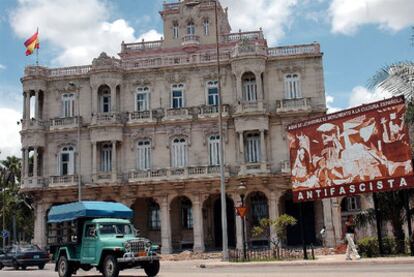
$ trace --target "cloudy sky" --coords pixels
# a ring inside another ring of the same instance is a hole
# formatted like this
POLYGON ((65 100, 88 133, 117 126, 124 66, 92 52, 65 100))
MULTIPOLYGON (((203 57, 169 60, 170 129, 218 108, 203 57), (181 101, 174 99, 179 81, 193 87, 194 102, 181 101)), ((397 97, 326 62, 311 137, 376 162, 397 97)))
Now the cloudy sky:
MULTIPOLYGON (((230 19, 233 31, 244 30, 256 30, 262 27, 271 46, 319 42, 324 53, 325 82, 328 105, 332 111, 384 98, 384 94, 379 91, 369 91, 366 87, 367 81, 380 67, 398 61, 413 60, 414 48, 411 44, 414 4, 413 0, 221 0, 222 4, 229 7, 230 19)), ((0 158, 10 154, 20 155, 19 127, 16 123, 21 117, 22 102, 20 78, 23 74, 24 66, 35 62, 35 56, 25 57, 23 43, 39 27, 41 46, 39 58, 41 64, 52 67, 89 64, 100 52, 105 51, 112 55, 119 53, 121 41, 131 42, 143 39, 158 40, 162 35, 162 23, 158 12, 161 8, 162 0, 23 0, 1 0, 0 6, 0 76, 0 158)))

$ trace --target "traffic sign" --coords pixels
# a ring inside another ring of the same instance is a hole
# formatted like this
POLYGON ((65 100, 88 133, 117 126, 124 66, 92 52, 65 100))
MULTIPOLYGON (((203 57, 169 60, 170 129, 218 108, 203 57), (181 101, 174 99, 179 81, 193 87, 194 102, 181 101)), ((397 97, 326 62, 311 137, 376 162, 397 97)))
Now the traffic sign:
POLYGON ((237 214, 242 218, 244 218, 247 212, 247 208, 243 206, 239 207, 237 207, 236 210, 237 210, 237 214))
POLYGON ((9 236, 9 232, 7 230, 3 230, 2 233, 2 238, 8 238, 9 236))

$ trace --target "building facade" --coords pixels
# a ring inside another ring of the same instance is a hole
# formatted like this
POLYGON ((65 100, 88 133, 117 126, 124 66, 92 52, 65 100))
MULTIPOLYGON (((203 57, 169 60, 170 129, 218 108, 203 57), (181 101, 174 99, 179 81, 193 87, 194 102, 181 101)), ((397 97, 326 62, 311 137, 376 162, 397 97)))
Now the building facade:
MULTIPOLYGON (((319 44, 269 47, 261 30, 249 32, 231 32, 227 11, 218 3, 217 13, 220 56, 216 53, 215 3, 211 0, 185 1, 164 4, 160 14, 164 24, 164 37, 157 41, 122 43, 119 58, 110 57, 103 53, 92 61, 91 65, 60 68, 48 68, 40 66, 27 66, 22 80, 24 95, 24 109, 21 132, 23 164, 22 191, 35 199, 35 242, 42 246, 46 244, 46 215, 50 206, 78 200, 78 185, 80 183, 82 200, 98 200, 119 201, 131 207, 135 211, 134 223, 141 234, 162 245, 162 253, 191 248, 197 251, 220 248, 222 242, 220 213, 219 142, 223 138, 226 182, 229 246, 242 248, 241 220, 235 213, 234 207, 240 204, 240 184, 246 185, 247 225, 248 246, 269 245, 268 237, 253 237, 249 231, 263 217, 276 218, 284 212, 298 216, 298 206, 292 202, 289 190, 289 156, 285 129, 289 123, 326 113, 322 57, 319 44), (218 130, 218 76, 222 89, 224 137, 220 138, 218 130), (220 62, 221 76, 216 71, 218 57, 220 62)), ((307 241, 317 242, 319 230, 325 225, 327 232, 326 242, 333 247, 341 237, 341 206, 337 199, 305 204, 307 241)), ((300 244, 299 230, 295 227, 288 231, 288 244, 300 244)))

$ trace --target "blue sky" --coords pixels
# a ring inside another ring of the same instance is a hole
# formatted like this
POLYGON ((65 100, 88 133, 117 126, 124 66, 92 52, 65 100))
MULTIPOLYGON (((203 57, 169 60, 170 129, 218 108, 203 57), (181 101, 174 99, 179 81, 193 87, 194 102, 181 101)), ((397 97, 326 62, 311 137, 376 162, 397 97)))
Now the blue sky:
MULTIPOLYGON (((270 46, 319 42, 324 53, 325 88, 331 110, 343 108, 384 97, 380 92, 366 89, 367 80, 382 66, 399 61, 414 60, 414 48, 410 44, 410 38, 413 34, 411 28, 414 24, 414 0, 223 0, 222 4, 229 7, 230 22, 234 31, 256 30, 262 26, 270 46)), ((122 0, 118 1, 102 0, 1 0, 0 5, 0 74, 0 126, 4 131, 0 135, 0 157, 10 154, 19 154, 19 128, 16 124, 20 117, 22 104, 20 79, 25 65, 34 63, 35 56, 25 57, 23 43, 39 26, 41 45, 39 60, 41 64, 49 66, 62 66, 87 64, 103 50, 114 56, 119 51, 121 41, 131 42, 144 38, 148 40, 159 39, 162 35, 162 22, 158 12, 162 6, 162 0, 122 0)))

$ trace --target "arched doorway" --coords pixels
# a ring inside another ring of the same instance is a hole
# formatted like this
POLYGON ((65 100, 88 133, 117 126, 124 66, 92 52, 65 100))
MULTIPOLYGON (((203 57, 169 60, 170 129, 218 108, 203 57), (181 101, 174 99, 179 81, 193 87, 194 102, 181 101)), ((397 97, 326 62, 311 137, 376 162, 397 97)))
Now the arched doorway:
MULTIPOLYGON (((292 216, 298 220, 298 224, 291 226, 287 227, 287 245, 292 246, 297 246, 302 244, 301 235, 301 230, 299 221, 300 219, 300 207, 299 203, 293 203, 293 196, 291 191, 287 191, 282 197, 281 202, 283 206, 282 211, 287 214, 292 216)), ((305 202, 301 203, 302 207, 302 212, 304 223, 304 235, 306 244, 316 244, 315 219, 315 208, 313 202, 305 202)))
MULTIPOLYGON (((205 246, 207 250, 213 250, 222 249, 222 233, 221 210, 221 200, 219 194, 210 195, 203 203, 203 212, 204 240, 205 246)), ((235 216, 234 203, 232 199, 226 196, 227 219, 228 235, 228 243, 229 247, 236 247, 236 237, 235 216)))
POLYGON ((158 203, 152 198, 137 198, 133 205, 131 207, 134 213, 133 218, 133 222, 134 226, 138 231, 140 236, 146 237, 156 244, 161 244, 161 234, 160 230, 161 226, 160 215, 160 208, 158 203))
POLYGON ((248 194, 245 201, 248 212, 246 219, 246 232, 248 244, 252 247, 261 247, 269 245, 269 240, 265 235, 257 237, 252 237, 252 229, 256 226, 260 226, 260 220, 264 218, 269 218, 269 211, 268 200, 266 196, 263 192, 255 191, 248 194))
POLYGON ((170 205, 170 217, 171 227, 172 245, 173 251, 192 250, 194 242, 193 229, 193 219, 192 202, 188 197, 184 196, 178 196, 173 199, 170 205))

